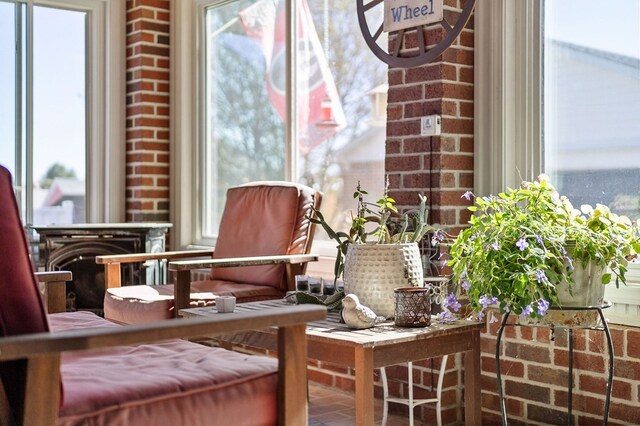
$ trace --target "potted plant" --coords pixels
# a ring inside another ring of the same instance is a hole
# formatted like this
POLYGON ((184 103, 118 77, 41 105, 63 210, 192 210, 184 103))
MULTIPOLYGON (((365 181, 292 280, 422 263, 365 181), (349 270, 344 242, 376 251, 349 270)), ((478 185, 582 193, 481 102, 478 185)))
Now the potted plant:
POLYGON ((417 242, 421 240, 426 233, 434 228, 426 224, 427 217, 426 198, 419 193, 420 203, 417 211, 399 215, 393 198, 388 196, 388 179, 383 196, 375 203, 365 202, 364 197, 368 193, 362 189, 359 182, 353 196, 357 201, 357 213, 352 219, 351 226, 348 232, 335 231, 328 225, 320 211, 314 211, 314 217, 308 217, 311 222, 321 225, 330 237, 338 243, 334 270, 336 279, 343 275, 345 284, 345 293, 353 293, 357 295, 361 303, 369 307, 378 315, 392 318, 394 307, 394 288, 423 285, 423 273, 420 253, 417 242))
MULTIPOLYGON (((476 197, 474 205, 469 208, 474 214, 466 227, 451 244, 449 265, 453 268, 453 278, 467 294, 473 311, 481 318, 489 305, 497 304, 501 312, 509 311, 535 321, 544 317, 550 305, 562 307, 599 305, 602 301, 604 289, 602 285, 612 281, 625 283, 628 262, 640 249, 638 226, 625 217, 614 214, 606 206, 598 205, 594 208, 585 204, 577 211, 565 196, 561 198, 543 174, 536 182, 523 182, 519 188, 509 190, 496 196, 476 197)), ((471 198, 474 194, 466 193, 465 197, 471 198)))

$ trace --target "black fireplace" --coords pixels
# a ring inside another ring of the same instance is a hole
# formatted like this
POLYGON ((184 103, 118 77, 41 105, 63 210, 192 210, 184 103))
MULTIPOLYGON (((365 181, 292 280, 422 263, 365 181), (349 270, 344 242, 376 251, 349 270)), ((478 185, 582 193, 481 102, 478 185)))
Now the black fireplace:
MULTIPOLYGON (((126 223, 124 224, 83 224, 52 226, 39 226, 31 228, 39 234, 39 242, 34 251, 34 258, 40 268, 48 271, 61 270, 72 271, 74 281, 67 283, 67 311, 88 310, 101 314, 105 289, 104 280, 104 266, 96 264, 95 257, 101 255, 161 252, 165 250, 165 237, 172 224, 144 223, 126 223)), ((157 284, 166 282, 166 266, 163 262, 150 261, 143 264, 129 264, 122 268, 122 282, 128 284, 157 284)))

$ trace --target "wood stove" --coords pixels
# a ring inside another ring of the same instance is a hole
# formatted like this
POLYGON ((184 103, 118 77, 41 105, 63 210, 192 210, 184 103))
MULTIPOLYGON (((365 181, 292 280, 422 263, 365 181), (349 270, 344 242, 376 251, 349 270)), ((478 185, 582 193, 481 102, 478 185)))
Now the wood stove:
MULTIPOLYGON (((101 314, 105 289, 104 280, 104 267, 95 263, 95 257, 101 255, 143 253, 152 253, 165 251, 166 234, 172 225, 167 223, 116 223, 114 224, 85 224, 38 226, 32 227, 39 235, 39 243, 34 250, 33 256, 39 268, 49 271, 66 270, 73 272, 73 281, 67 284, 67 311, 88 310, 101 314)), ((128 284, 166 284, 166 263, 156 261, 150 261, 143 264, 130 264, 122 269, 122 282, 128 284)))

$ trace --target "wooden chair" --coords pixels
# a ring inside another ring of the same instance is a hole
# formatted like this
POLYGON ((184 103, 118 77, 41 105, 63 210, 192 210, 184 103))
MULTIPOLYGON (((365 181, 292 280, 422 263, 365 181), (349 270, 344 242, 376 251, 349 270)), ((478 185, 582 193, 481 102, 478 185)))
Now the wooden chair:
MULTIPOLYGON (((188 425, 223 424, 307 424, 305 322, 326 318, 326 309, 318 306, 289 306, 280 311, 238 313, 141 325, 119 326, 88 312, 48 314, 34 274, 8 171, 0 165, 0 322, 0 425, 74 425, 78 424, 131 425, 179 424, 188 425), (241 354, 177 339, 205 335, 209 336, 271 326, 279 327, 278 364, 271 358, 241 354)), ((71 276, 67 273, 59 272, 40 279, 60 284, 71 276)), ((54 300, 48 305, 62 309, 61 298, 55 304, 57 289, 45 291, 54 300)))
POLYGON ((288 290, 295 290, 294 276, 305 272, 307 262, 318 260, 317 256, 309 254, 315 227, 307 218, 313 212, 312 208, 319 209, 322 194, 304 185, 285 182, 256 182, 231 188, 227 192, 227 199, 221 221, 215 250, 203 250, 127 255, 97 256, 96 261, 105 265, 105 281, 106 289, 104 303, 105 317, 116 322, 127 323, 143 323, 177 316, 179 310, 189 307, 212 305, 218 295, 235 296, 238 303, 283 298, 288 290), (122 286, 121 264, 150 260, 169 260, 169 270, 176 274, 176 284, 149 286, 122 286), (192 282, 192 270, 211 269, 209 279, 192 282), (183 260, 198 256, 209 256, 207 260, 183 260))

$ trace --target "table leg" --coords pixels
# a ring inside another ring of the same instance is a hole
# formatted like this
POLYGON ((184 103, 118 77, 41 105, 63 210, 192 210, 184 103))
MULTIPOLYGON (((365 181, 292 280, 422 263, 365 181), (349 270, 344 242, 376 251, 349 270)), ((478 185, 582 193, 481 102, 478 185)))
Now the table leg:
POLYGON ((373 348, 356 347, 355 352, 355 396, 356 426, 368 426, 374 424, 374 401, 373 368, 373 348))
POLYGON ((464 416, 465 420, 465 425, 481 425, 481 378, 480 355, 480 336, 479 331, 472 333, 472 350, 464 353, 464 386, 465 412, 464 416))

